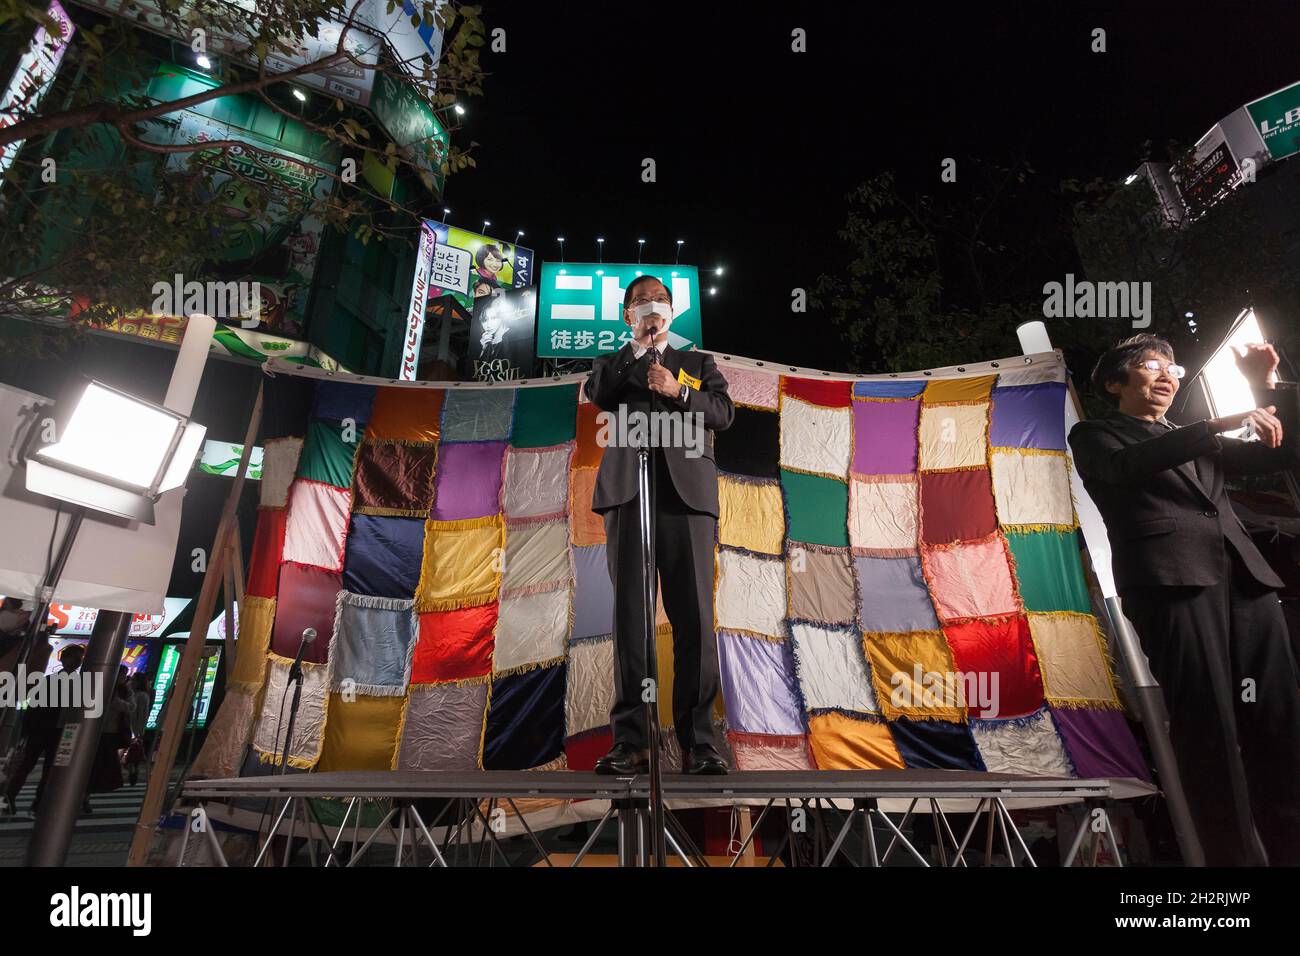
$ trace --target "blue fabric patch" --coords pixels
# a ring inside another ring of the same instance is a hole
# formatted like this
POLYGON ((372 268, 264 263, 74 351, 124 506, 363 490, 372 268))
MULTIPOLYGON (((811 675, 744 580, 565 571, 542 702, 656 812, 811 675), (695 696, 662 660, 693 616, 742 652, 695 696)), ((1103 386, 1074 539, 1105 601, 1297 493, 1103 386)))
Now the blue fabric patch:
POLYGON ((1064 414, 1067 387, 1065 383, 1048 382, 1023 386, 994 387, 991 394, 992 402, 990 417, 989 444, 995 447, 1009 447, 1066 450, 1064 414))
POLYGON ((486 770, 526 770, 546 763, 563 754, 563 731, 565 719, 566 665, 562 664, 499 677, 492 682, 485 728, 482 764, 486 770))
POLYGON ((377 390, 375 386, 325 381, 318 384, 311 418, 341 421, 350 418, 357 424, 360 430, 369 420, 377 390))
POLYGON ((607 563, 606 544, 573 548, 576 578, 571 639, 613 634, 614 594, 607 563))
POLYGON ((899 633, 923 630, 937 630, 940 626, 922 572, 920 559, 913 557, 888 558, 884 557, 855 556, 854 565, 859 603, 858 618, 861 629, 868 632, 899 633))
POLYGON ((418 623, 412 602, 404 608, 370 607, 357 603, 357 596, 345 594, 336 625, 332 654, 332 675, 334 688, 339 689, 344 681, 354 681, 359 693, 374 692, 380 688, 392 688, 394 693, 400 692, 407 685, 410 650, 418 634, 418 623))
POLYGON ((854 397, 873 398, 910 398, 918 396, 926 389, 927 381, 886 381, 854 382, 853 393, 854 397))
POLYGON ((908 769, 948 769, 982 771, 987 770, 968 726, 964 723, 960 724, 936 720, 916 720, 908 718, 889 720, 890 729, 899 753, 908 769))
POLYGON ((353 514, 348 535, 342 582, 345 589, 356 594, 412 600, 418 586, 423 556, 425 521, 419 518, 353 514))

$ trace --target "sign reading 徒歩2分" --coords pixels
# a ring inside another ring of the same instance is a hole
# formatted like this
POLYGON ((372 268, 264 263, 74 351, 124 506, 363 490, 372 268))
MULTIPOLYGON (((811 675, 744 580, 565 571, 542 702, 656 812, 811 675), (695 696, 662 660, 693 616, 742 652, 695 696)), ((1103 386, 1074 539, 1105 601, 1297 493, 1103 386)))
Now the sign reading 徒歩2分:
POLYGON ((674 316, 668 333, 670 345, 678 349, 702 346, 699 275, 695 266, 675 265, 546 262, 542 264, 537 325, 537 356, 556 358, 590 358, 616 351, 631 338, 631 329, 623 322, 622 309, 624 293, 629 283, 641 275, 650 275, 660 279, 671 292, 674 316))

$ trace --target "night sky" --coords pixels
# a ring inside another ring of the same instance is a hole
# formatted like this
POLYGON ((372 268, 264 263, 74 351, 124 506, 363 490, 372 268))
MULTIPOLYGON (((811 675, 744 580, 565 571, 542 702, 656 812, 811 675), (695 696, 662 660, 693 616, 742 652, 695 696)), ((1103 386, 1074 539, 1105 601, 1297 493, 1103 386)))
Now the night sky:
MULTIPOLYGON (((887 169, 909 190, 938 190, 941 158, 962 158, 1005 159, 1022 150, 1045 179, 1122 177, 1138 165, 1143 141, 1191 143, 1235 107, 1300 79, 1299 16, 1293 3, 982 3, 963 13, 928 4, 495 3, 485 0, 487 26, 506 28, 506 53, 484 52, 485 96, 469 100, 459 143, 474 141, 478 168, 449 178, 446 197, 450 223, 476 230, 489 218, 491 233, 509 242, 519 228, 542 259, 558 259, 561 234, 569 261, 596 259, 596 235, 605 236, 605 261, 636 261, 637 238, 646 238, 644 262, 672 262, 676 238, 686 239, 681 261, 709 270, 724 266, 717 295, 703 299, 705 348, 844 371, 834 329, 815 315, 791 316, 790 289, 812 285, 836 258, 848 189, 887 169), (1089 52, 1093 27, 1106 29, 1108 53, 1089 52), (806 29, 808 53, 791 53, 791 29, 806 29), (658 182, 640 181, 644 157, 656 159, 658 182)), ((1043 279, 1061 278, 1069 263, 1043 279)))

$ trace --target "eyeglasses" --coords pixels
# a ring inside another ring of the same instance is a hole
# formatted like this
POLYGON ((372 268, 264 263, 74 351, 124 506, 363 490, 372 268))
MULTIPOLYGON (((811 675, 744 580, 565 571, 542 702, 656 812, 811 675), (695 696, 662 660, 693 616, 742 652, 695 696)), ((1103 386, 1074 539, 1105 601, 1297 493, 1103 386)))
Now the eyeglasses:
POLYGON ((633 298, 629 303, 629 307, 636 307, 649 302, 656 302, 664 304, 671 304, 666 294, 661 294, 653 297, 641 297, 633 298))
POLYGON ((1180 379, 1184 377, 1185 373, 1185 368, 1179 365, 1172 363, 1162 363, 1157 360, 1143 360, 1138 366, 1152 372, 1166 371, 1173 379, 1180 379))

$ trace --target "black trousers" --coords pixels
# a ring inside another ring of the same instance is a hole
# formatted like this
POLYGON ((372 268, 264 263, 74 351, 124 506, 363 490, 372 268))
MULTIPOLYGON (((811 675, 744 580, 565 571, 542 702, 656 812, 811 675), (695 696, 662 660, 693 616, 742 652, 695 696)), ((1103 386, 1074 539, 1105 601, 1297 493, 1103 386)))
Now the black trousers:
POLYGON ((1254 580, 1229 546, 1224 555, 1225 571, 1219 584, 1208 587, 1156 587, 1128 589, 1121 594, 1124 611, 1132 622, 1163 691, 1170 720, 1170 735, 1191 814, 1209 865, 1300 865, 1300 693, 1297 668, 1277 593, 1254 580))
POLYGON ((14 807, 17 797, 27 778, 38 762, 43 762, 42 774, 37 784, 34 802, 39 803, 50 774, 62 735, 62 727, 33 729, 24 739, 20 752, 16 757, 16 764, 8 780, 5 795, 11 809, 14 807))
MULTIPOLYGON (((714 516, 689 509, 677 494, 658 450, 653 455, 656 467, 652 544, 662 589, 663 605, 673 631, 674 667, 672 694, 674 729, 684 753, 693 746, 711 746, 720 753, 712 720, 713 705, 720 688, 718 654, 714 623, 714 548, 717 520, 714 516)), ((644 611, 639 503, 637 498, 603 513, 607 542, 607 558, 614 594, 615 701, 610 714, 614 740, 640 749, 648 746, 642 682, 647 675, 643 619, 644 611)))

